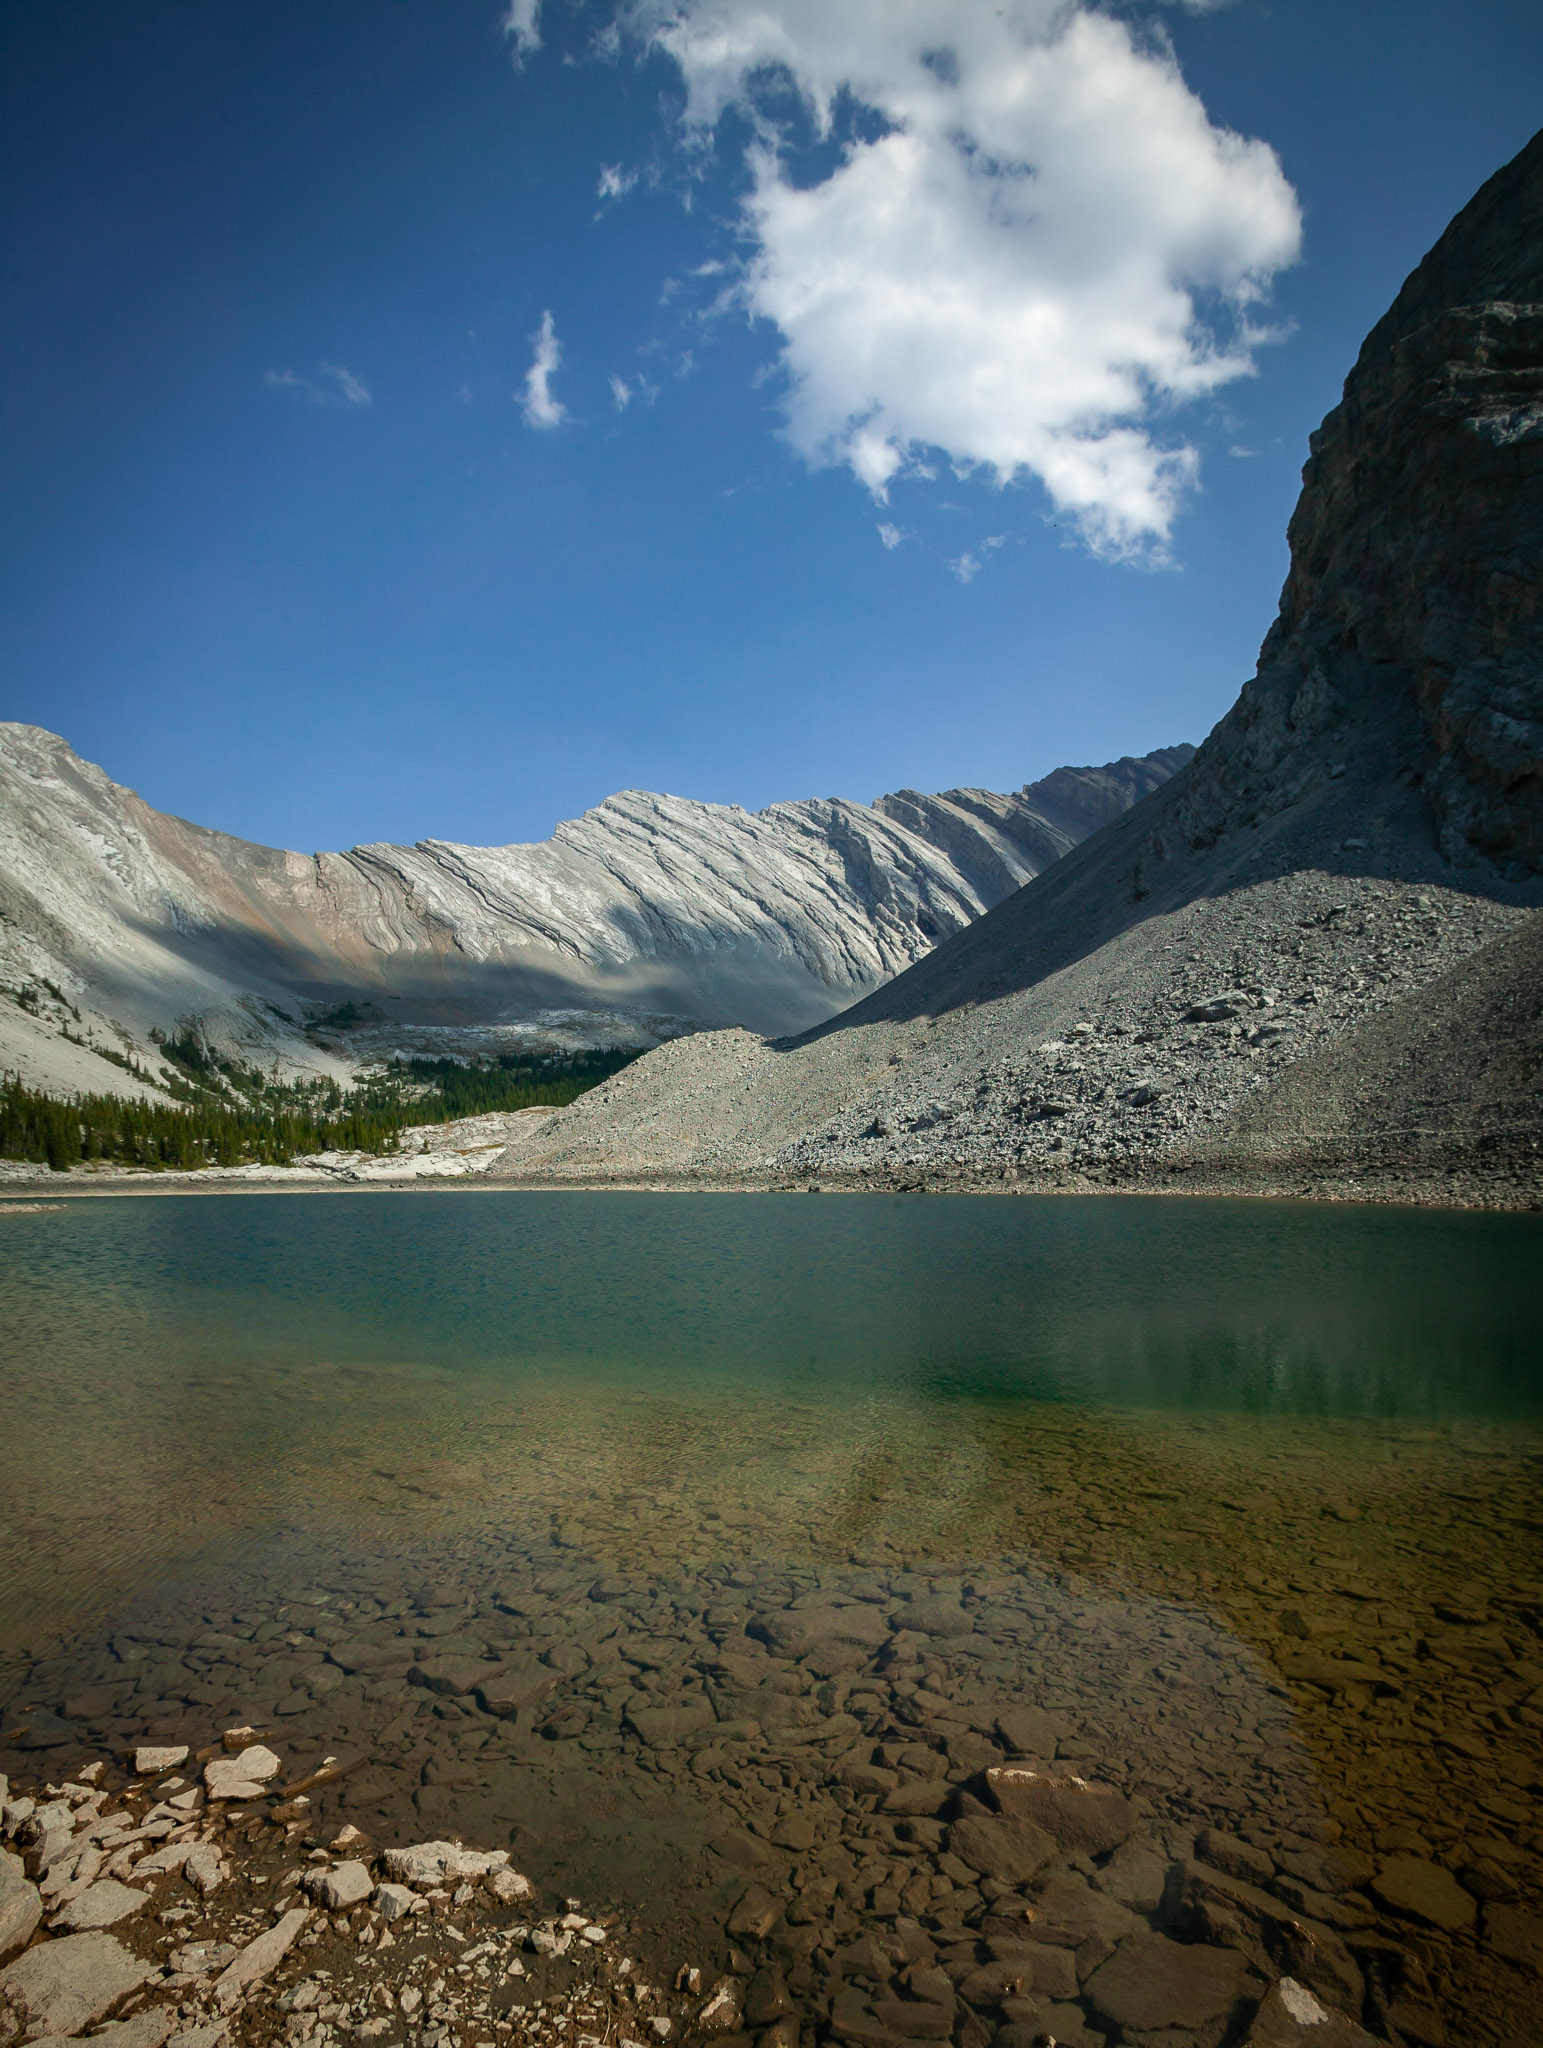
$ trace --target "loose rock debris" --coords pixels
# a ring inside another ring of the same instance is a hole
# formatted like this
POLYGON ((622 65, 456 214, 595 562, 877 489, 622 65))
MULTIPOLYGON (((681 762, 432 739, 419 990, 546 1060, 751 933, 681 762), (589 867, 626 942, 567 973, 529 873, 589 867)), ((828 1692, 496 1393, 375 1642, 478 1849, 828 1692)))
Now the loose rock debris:
MULTIPOLYGON (((382 1850, 352 1825, 323 1844, 307 1830, 305 1780, 281 1783, 282 1758, 240 1728, 194 1756, 186 1745, 139 1746, 119 1765, 102 1758, 63 1782, 21 1793, 0 1776, 0 1965, 0 2048, 88 2039, 98 2048, 228 2048, 234 2043, 412 2042, 426 2048, 493 2048, 508 2040, 590 2048, 612 2043, 655 2048, 691 2027, 695 2004, 649 1984, 633 1960, 619 1952, 616 1914, 586 1912, 575 1898, 545 1911, 530 1880, 510 1867, 510 1854, 441 1840, 382 1850)), ((714 2030, 727 1993, 716 1987, 700 2032, 714 2030)))
MULTIPOLYGON (((308 1829, 305 1792, 327 1769, 284 1784, 282 1758, 243 1727, 193 1756, 184 1745, 139 1746, 120 1768, 101 1758, 64 1781, 16 1795, 0 1780, 6 1851, 0 1870, 0 2048, 88 2040, 100 2048, 229 2048, 246 2043, 325 2048, 342 2041, 410 2043, 415 2048, 494 2048, 511 2041, 565 2048, 659 2048, 676 2039, 734 2048, 795 2048, 811 2034, 858 2048, 953 2040, 961 2048, 1120 2043, 1206 2048, 1248 2040, 1256 2048, 1352 2048, 1374 2040, 1331 1997, 1360 2008, 1362 1971, 1338 1935, 1249 1880, 1276 1881, 1272 1861, 1247 1843, 1208 1831, 1184 1861, 1143 1832, 1139 1806, 1111 1785, 1026 1763, 988 1766, 957 1788, 939 1779, 904 1782, 886 1762, 845 1765, 845 1782, 943 1854, 941 1868, 978 1904, 975 1913, 929 1921, 896 1911, 882 1932, 852 1922, 820 1998, 806 1995, 817 1926, 791 1902, 747 1881, 727 1921, 732 1969, 707 1983, 699 1963, 682 1962, 666 1990, 621 1952, 616 1915, 567 1899, 548 1911, 507 1852, 440 1839, 382 1849, 351 1824, 323 1843, 308 1829)), ((1318 1873, 1342 1922, 1346 1880, 1323 1855, 1318 1873)))

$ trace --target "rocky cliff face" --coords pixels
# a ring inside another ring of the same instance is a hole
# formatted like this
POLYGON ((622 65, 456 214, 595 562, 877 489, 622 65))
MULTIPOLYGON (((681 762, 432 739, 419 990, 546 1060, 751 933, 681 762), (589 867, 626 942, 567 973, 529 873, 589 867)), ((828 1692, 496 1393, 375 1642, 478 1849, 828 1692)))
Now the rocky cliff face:
POLYGON ((1350 1185, 1449 1187, 1455 1170, 1508 1200, 1543 1196, 1543 989, 1536 980, 1543 897, 1543 134, 1455 219, 1368 338, 1337 406, 1314 437, 1290 531, 1291 569, 1255 675, 1186 768, 913 967, 782 1053, 727 1036, 665 1049, 530 1137, 511 1168, 567 1176, 740 1176, 908 1185, 1003 1178, 1079 1184, 1240 1173, 1250 1184, 1300 1188, 1324 1173, 1350 1185))
POLYGON ((1324 741, 1345 751, 1358 728, 1376 741, 1378 775, 1400 775, 1423 792, 1442 853, 1457 872, 1519 880, 1543 872, 1543 136, 1485 186, 1416 269, 1365 343, 1338 405, 1314 436, 1289 534, 1292 559, 1278 618, 1263 646, 1258 674, 1203 749, 1176 813, 1191 844, 1213 844, 1223 830, 1298 802, 1318 769, 1324 741))
POLYGON ((636 791, 615 795, 539 844, 484 848, 434 841, 305 856, 252 844, 158 813, 39 727, 0 726, 0 990, 0 1060, 65 1086, 100 1085, 114 1074, 60 1031, 128 1051, 184 1016, 249 1058, 316 1059, 316 1019, 333 1019, 320 1035, 340 1056, 530 1041, 532 1030, 647 1044, 696 1018, 774 1031, 807 1027, 922 957, 1189 759, 1188 746, 1098 769, 1064 770, 1011 796, 961 789, 930 797, 906 790, 869 806, 837 799, 778 804, 760 813, 636 791))

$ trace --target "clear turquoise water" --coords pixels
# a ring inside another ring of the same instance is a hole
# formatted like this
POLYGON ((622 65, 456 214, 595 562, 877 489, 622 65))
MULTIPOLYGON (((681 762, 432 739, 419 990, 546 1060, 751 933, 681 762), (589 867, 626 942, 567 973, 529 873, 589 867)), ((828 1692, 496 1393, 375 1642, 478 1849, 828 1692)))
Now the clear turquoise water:
MULTIPOLYGON (((387 1818, 392 1755, 449 1736, 424 1692, 318 1667, 309 1616, 411 1613, 449 1601, 498 1640, 489 1587, 521 1574, 560 1630, 584 1623, 596 1574, 627 1583, 692 1671, 705 1655, 701 1619, 725 1588, 965 1586, 983 1618, 965 1657, 942 1645, 930 1687, 965 1684, 989 1727, 992 1700, 1033 1696, 1070 1717, 1080 1749, 1179 1822, 1339 1827, 1369 1846, 1411 1826, 1453 1867, 1472 1851, 1433 1730, 1456 1732, 1465 1768, 1524 1784, 1538 1764, 1543 1691, 1543 1363, 1538 1306, 1543 1217, 1201 1200, 454 1193, 98 1198, 0 1219, 0 1698, 76 1713, 85 1739, 118 1739, 142 1717, 265 1710, 324 1744, 343 1727, 380 1748, 387 1818), (253 1629, 266 1614, 300 1646, 267 1687, 251 1660, 183 1657, 178 1631, 253 1629), (1301 1658, 1320 1647, 1390 1675, 1381 1689, 1314 1685, 1301 1658), (1201 1740, 1194 1777, 1164 1766, 1179 1724, 1201 1740), (125 1628, 152 1646, 138 1664, 105 1647, 125 1628)), ((553 1743, 498 1723, 503 1762, 480 1782, 480 1825, 518 1824, 540 1764, 542 1811, 571 1821, 550 1873, 586 1886, 653 1882, 654 1844, 686 1809, 641 1806, 640 1837, 598 1869, 585 1853, 630 1763, 625 1706, 597 1680, 578 1705, 583 1741, 553 1743)), ((906 1709, 882 1671, 834 1680, 865 1728, 906 1709)), ((1488 1815, 1520 1858, 1543 1854, 1537 1827, 1488 1815)), ((436 1811, 433 1826, 470 1825, 466 1807, 436 1811)))

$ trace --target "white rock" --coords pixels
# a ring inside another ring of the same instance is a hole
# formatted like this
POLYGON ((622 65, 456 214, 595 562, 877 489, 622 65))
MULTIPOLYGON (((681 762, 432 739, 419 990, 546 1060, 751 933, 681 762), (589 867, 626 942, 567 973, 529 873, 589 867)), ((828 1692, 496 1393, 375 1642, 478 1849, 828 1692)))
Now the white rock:
POLYGON ((51 1927, 73 1932, 110 1927, 135 1914, 149 1901, 150 1894, 124 1885, 112 1879, 104 1879, 90 1884, 52 1917, 51 1927))
POLYGON ((481 1878, 508 1865, 510 1859, 507 1851, 481 1852, 466 1849, 457 1843, 436 1840, 421 1844, 386 1850, 383 1859, 390 1878, 422 1889, 471 1878, 481 1878))
POLYGON ((70 1935, 32 1947, 0 1971, 0 2039, 47 2034, 74 2035, 106 2014, 151 1974, 151 1966, 142 1962, 110 1934, 98 1931, 70 1935))
POLYGON ((522 1874, 507 1868, 499 1868, 489 1873, 485 1880, 487 1887, 502 1904, 511 1904, 520 1902, 534 1897, 534 1887, 530 1879, 522 1874))
POLYGON ((288 1911, 272 1926, 246 1946, 215 1983, 213 1996, 225 2009, 235 2005, 250 1986, 266 1978, 284 1957, 310 1917, 308 1908, 297 1907, 288 1911))
POLYGON ((1292 2019, 1300 2025, 1310 2026, 1326 2024, 1333 2016, 1303 1984, 1288 1977, 1279 1980, 1277 1988, 1281 2002, 1292 2019))
POLYGON ((383 1919, 390 1924, 424 1908, 424 1902, 412 1891, 402 1884, 388 1882, 377 1885, 374 1896, 375 1903, 383 1919))
POLYGON ((187 1974, 206 1975, 218 1970, 222 1971, 234 1961, 238 1951, 232 1943, 220 1941, 206 1941, 187 1945, 173 1952, 170 1960, 176 1970, 187 1974))
POLYGON ((42 1915, 42 1899, 37 1887, 27 1880, 21 1860, 8 1852, 0 1852, 0 1965, 25 1947, 40 1923, 42 1915))
MULTIPOLYGON (((128 2019, 101 2027, 89 2037, 93 2048, 161 2048, 169 2033, 175 2017, 174 2009, 164 2006, 148 2008, 128 2019)), ((43 2036, 28 2043, 28 2048, 79 2048, 79 2043, 62 2036, 43 2036)))
POLYGON ((170 1746, 141 1746, 135 1750, 134 1767, 137 1774, 144 1775, 156 1774, 177 1767, 186 1761, 190 1753, 189 1745, 183 1744, 170 1746))
POLYGON ((182 2030, 170 2039, 169 2048, 219 2048, 219 2044, 227 2040, 229 2033, 228 2021, 218 2020, 182 2030))
POLYGON ((374 1887, 372 1879, 364 1863, 350 1859, 331 1868, 309 1872, 303 1880, 305 1888, 321 1904, 331 1910, 344 1910, 369 1897, 374 1887))
POLYGON ((204 1777, 210 1799, 233 1800, 253 1799, 263 1796, 264 1783, 282 1769, 280 1759, 269 1749, 261 1745, 252 1745, 235 1756, 214 1758, 205 1766, 204 1777))

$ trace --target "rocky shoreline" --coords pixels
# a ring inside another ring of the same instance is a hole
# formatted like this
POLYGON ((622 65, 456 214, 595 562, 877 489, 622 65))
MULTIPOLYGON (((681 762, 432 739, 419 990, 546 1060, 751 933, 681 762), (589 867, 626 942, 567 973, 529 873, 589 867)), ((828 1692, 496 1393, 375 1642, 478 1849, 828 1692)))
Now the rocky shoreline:
MULTIPOLYGON (((925 1878, 872 1902, 890 1921, 882 1937, 849 1921, 831 1995, 811 2001, 788 1986, 819 1948, 810 1922, 758 1882, 745 1883, 727 1921, 728 1969, 709 1985, 699 1963, 681 1961, 668 1992, 619 1951, 617 1913, 589 1914, 571 1897, 542 1909, 508 1854, 441 1840, 383 1849, 350 1823, 324 1843, 312 1827, 311 1794, 343 1774, 336 1759, 282 1783, 283 1762, 253 1728, 236 1729, 191 1756, 186 1744, 139 1744, 124 1769, 100 1758, 60 1782, 2 1794, 6 1852, 0 1875, 0 2044, 89 2040, 113 2048, 218 2048, 225 2043, 406 2042, 432 2048, 515 2041, 576 2048, 652 2048, 674 2039, 737 2048, 796 2048, 812 2019, 819 2038, 870 2048, 952 2039, 961 2048, 1248 2042, 1251 2048, 1369 2048, 1374 2038, 1324 2000, 1362 1992, 1361 1974, 1339 1935, 1281 1898, 1276 1863, 1246 1841, 1204 1829, 1188 1858, 1141 1827, 1135 1805, 1115 1788, 1025 1765, 989 1764, 956 1789, 941 1775, 906 1776, 900 1744, 840 1768, 851 1806, 903 1817, 896 1832, 936 1853, 954 1908, 939 1919, 925 1878)), ((1348 1888, 1354 1860, 1308 1844, 1287 1859, 1297 1892, 1352 1928, 1364 1918, 1348 1888)), ((1380 1874, 1420 1915, 1454 1916, 1416 1858, 1380 1874)), ((788 1818, 771 1835, 786 1847, 813 1848, 810 1824, 788 1818)), ((1044 1747, 1043 1718, 1026 1709, 1010 1733, 1044 1747)))
POLYGON ((620 1954, 616 1913, 593 1918, 571 1897, 542 1906, 506 1850, 478 1851, 444 1840, 383 1849, 349 1823, 323 1842, 310 1824, 312 1796, 347 1773, 336 1757, 293 1775, 255 1729, 240 1728, 194 1753, 186 1744, 142 1743, 123 1761, 98 1759, 63 1780, 23 1791, 0 1779, 0 1815, 8 1847, 0 1860, 0 2044, 87 2038, 109 2048, 217 2048, 219 2044, 408 2041, 437 2048, 481 2041, 656 2048, 682 2031, 683 2002, 646 1982, 633 1959, 620 1954))

